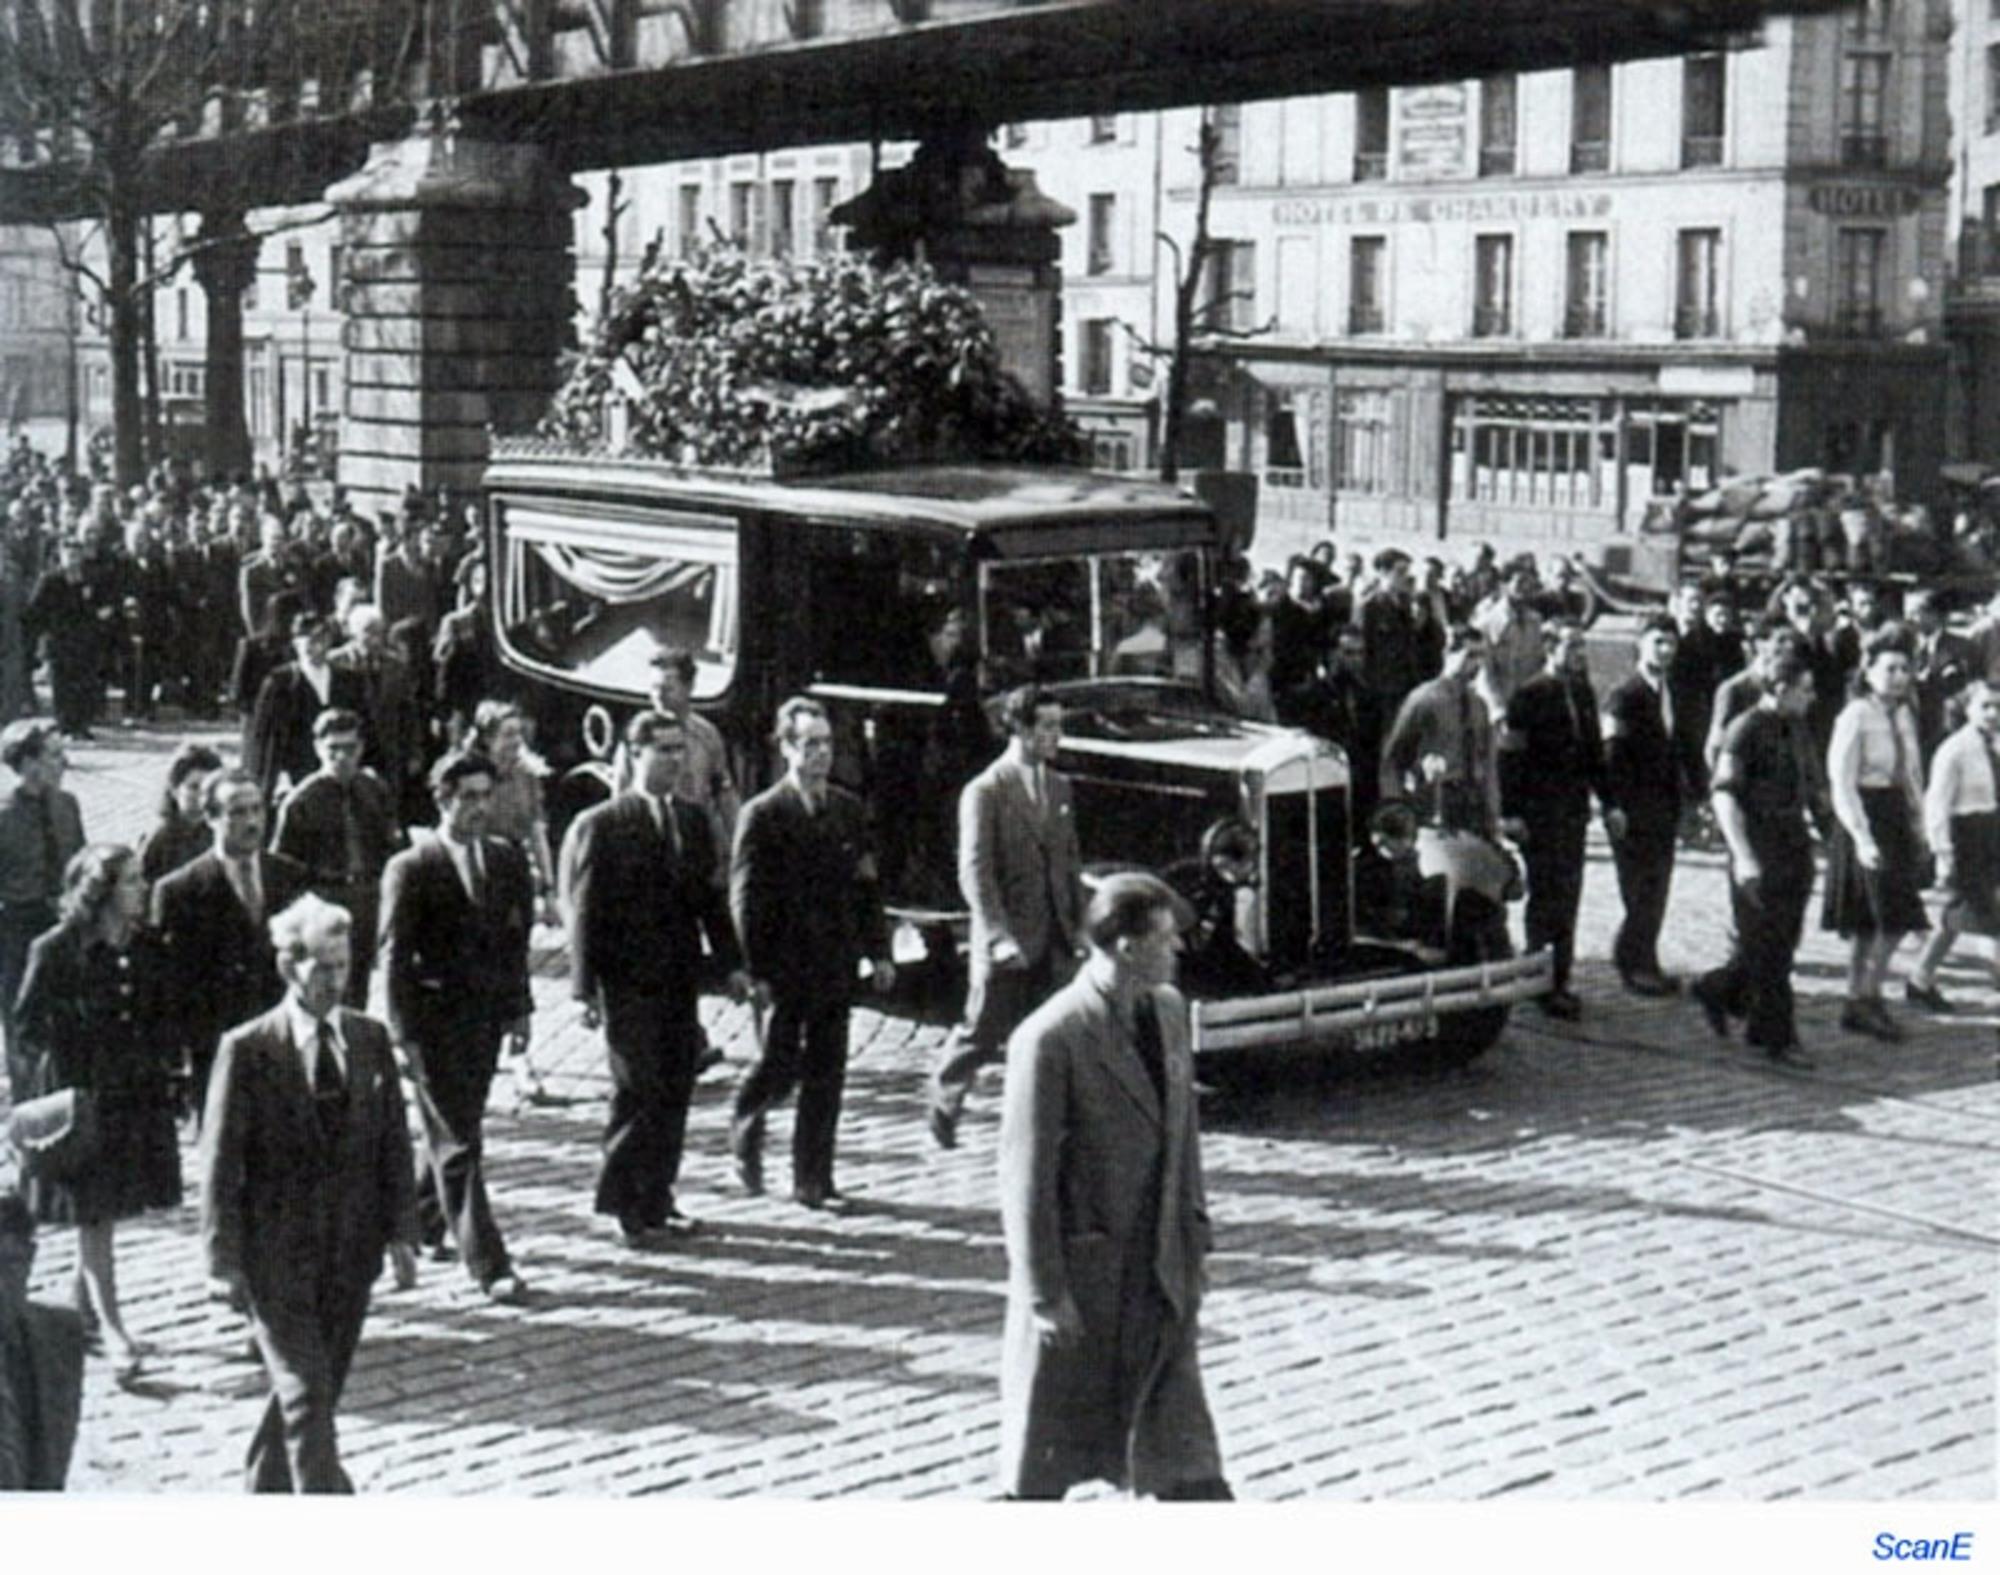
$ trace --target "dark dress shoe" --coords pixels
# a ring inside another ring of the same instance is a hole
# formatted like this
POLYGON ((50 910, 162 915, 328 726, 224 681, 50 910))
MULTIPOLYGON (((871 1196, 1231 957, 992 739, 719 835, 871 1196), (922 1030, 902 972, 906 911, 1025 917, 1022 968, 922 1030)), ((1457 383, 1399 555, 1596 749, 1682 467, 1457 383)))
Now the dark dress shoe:
POLYGON ((632 1251, 659 1251, 667 1245, 668 1239, 665 1231, 659 1227, 628 1217, 622 1217, 619 1221, 619 1232, 621 1244, 632 1251))
POLYGON ((1913 979, 1905 982, 1904 994, 1907 1001, 1932 1013, 1946 1015, 1952 1014, 1954 1010, 1952 1003, 1934 985, 1922 986, 1913 979))
POLYGON ((1818 1063, 1795 1041, 1785 1045, 1766 1049, 1766 1057, 1771 1063, 1798 1070, 1813 1070, 1818 1063))
POLYGON ((1582 1013, 1582 1003, 1577 996, 1566 990, 1553 992, 1539 999, 1538 1003, 1545 1016, 1561 1021, 1577 1021, 1582 1013))
POLYGON ((1730 1034, 1730 1024, 1728 1011, 1715 987, 1704 978, 1695 978, 1690 987, 1690 992, 1701 1009, 1713 1034, 1719 1038, 1727 1039, 1730 1034))
POLYGON ((738 1149, 733 1156, 737 1177, 745 1192, 751 1195, 761 1195, 764 1190, 764 1179, 761 1153, 755 1149, 738 1149))
POLYGON ((1886 1042, 1900 1042, 1903 1037, 1902 1030, 1889 1016, 1883 1003, 1878 999, 1850 999, 1842 1009, 1838 1024, 1844 1029, 1865 1034, 1886 1042))
POLYGON ((838 1213, 844 1212, 850 1207, 845 1196, 833 1187, 814 1184, 800 1186, 794 1190, 794 1202, 810 1210, 838 1213))
POLYGON ((949 1150, 956 1148, 957 1113, 940 1104, 934 1103, 929 1107, 927 1116, 930 1135, 937 1148, 949 1150))
POLYGON ((1674 981, 1659 973, 1650 971, 1636 971, 1623 976, 1623 983, 1628 991, 1645 997, 1660 998, 1670 997, 1678 994, 1678 987, 1674 981))
POLYGON ((702 1227, 699 1221, 684 1213, 676 1207, 670 1205, 657 1229, 670 1236, 681 1237, 689 1237, 699 1233, 702 1227))

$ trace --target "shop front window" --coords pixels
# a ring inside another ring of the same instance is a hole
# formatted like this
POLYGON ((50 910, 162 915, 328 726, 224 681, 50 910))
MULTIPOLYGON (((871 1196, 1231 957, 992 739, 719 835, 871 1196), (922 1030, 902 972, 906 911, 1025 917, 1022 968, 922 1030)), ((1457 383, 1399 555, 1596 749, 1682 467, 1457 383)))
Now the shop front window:
POLYGON ((1375 495, 1391 492, 1393 424, 1392 396, 1388 390, 1341 390, 1337 400, 1334 442, 1334 486, 1338 491, 1375 495))
POLYGON ((1614 496, 1617 426, 1615 400, 1534 395, 1468 395, 1455 402, 1452 431, 1452 495, 1465 500, 1577 510, 1599 510, 1609 507, 1614 496))

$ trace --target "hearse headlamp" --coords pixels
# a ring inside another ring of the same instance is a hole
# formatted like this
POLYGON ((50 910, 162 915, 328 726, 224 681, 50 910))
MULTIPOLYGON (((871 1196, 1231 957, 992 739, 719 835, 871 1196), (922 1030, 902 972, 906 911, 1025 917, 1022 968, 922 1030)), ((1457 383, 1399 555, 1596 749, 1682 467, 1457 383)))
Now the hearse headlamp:
POLYGON ((1201 844, 1201 854, 1204 867, 1228 886, 1253 886, 1258 881, 1260 846, 1258 836, 1254 828, 1238 817, 1230 816, 1217 821, 1205 831, 1201 844))

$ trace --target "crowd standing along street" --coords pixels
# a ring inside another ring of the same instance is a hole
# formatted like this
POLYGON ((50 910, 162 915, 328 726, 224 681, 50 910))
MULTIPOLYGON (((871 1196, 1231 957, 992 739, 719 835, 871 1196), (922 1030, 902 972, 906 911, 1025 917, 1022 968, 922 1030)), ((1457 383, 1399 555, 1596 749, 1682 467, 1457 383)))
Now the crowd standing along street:
POLYGON ((1961 1498, 1991 1493, 1994 977, 1936 950, 1898 981, 1895 942, 1946 912, 1952 935, 1989 932, 2000 620, 1945 632, 1801 576, 1741 635, 1692 587, 1668 615, 1593 643, 1631 647, 1632 677, 1594 690, 1573 614, 1523 562, 1418 577, 1401 551, 1343 563, 1333 543, 1264 584, 1238 560, 1213 563, 1214 638, 1183 616, 1173 557, 1135 560, 1118 676, 1167 686, 1212 666, 1239 714, 1317 731, 1379 795, 1355 869, 1384 911, 1425 902, 1416 829, 1524 854, 1530 942, 1561 961, 1484 1057, 1327 1075, 1344 1053, 1193 1058, 1196 1011, 1171 982, 1218 955, 1211 886, 1263 851, 1219 830, 1191 884, 1085 885, 1060 832, 1082 771, 1063 771, 1065 633, 1029 630, 996 727, 967 627, 939 620, 929 769, 953 749, 969 784, 949 832, 985 991, 947 1040, 959 999, 901 991, 882 903, 883 858, 934 806, 864 804, 826 704, 782 697, 765 721, 781 770, 722 787, 673 686, 626 725, 627 787, 550 839, 539 754, 502 725, 511 677, 473 604, 485 565, 462 514, 415 496, 392 518, 165 470, 130 495, 76 481, 18 449, 7 472, 8 722, 0 754, 16 781, 0 818, 0 934, 10 939, 9 1134, 27 1162, 26 1205, 5 1203, 9 1240, 39 1225, 36 1273, 8 1289, 0 1486, 134 1490, 586 1491, 969 1497, 1121 1489, 1162 1497, 1961 1498), (764 1190, 763 1128, 790 1128, 791 1189, 764 1190), (1012 1023, 999 1107, 964 1096, 1012 1023), (1817 925, 1793 917, 1820 862, 1830 869, 1817 925), (1083 942, 1092 957, 1066 985, 1047 947, 1083 942), (629 955, 650 934, 670 969, 629 955))

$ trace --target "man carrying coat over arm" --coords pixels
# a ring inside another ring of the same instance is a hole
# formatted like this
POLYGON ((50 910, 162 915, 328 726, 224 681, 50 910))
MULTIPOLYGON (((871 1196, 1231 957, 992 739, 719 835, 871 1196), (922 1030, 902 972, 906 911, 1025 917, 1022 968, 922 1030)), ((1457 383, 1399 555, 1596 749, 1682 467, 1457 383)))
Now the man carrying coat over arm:
POLYGON ((1143 1496, 1182 1500, 1230 1498, 1197 1363, 1198 1312, 1211 1236, 1202 1179, 1185 1001, 1173 987, 1185 906, 1163 881, 1127 872, 1101 883, 1082 921, 1091 954, 1076 977, 1025 1021, 1010 1039, 999 1152, 1000 1202, 1010 1272, 1001 1375, 1001 1482, 1008 1497, 1059 1500, 1073 1485, 1102 1478, 1143 1496))

